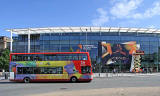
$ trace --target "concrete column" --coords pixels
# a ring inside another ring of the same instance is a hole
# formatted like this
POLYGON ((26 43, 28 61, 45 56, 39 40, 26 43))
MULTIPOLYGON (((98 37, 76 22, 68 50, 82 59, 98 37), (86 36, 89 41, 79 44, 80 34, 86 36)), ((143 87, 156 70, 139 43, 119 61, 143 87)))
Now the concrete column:
POLYGON ((12 31, 14 30, 11 30, 10 33, 10 40, 11 38, 10 46, 10 50, 12 53, 12 41, 13 43, 12 36, 12 31))
POLYGON ((87 43, 88 45, 87 41, 88 43, 87 38, 87 32, 88 30, 86 28, 86 47, 85 45, 86 49, 86 53, 87 51, 87 43))
POLYGON ((120 31, 118 33, 119 36, 121 36, 120 31))
POLYGON ((30 53, 30 29, 28 29, 28 53, 30 53))
POLYGON ((59 33, 59 52, 61 52, 61 33, 59 33))

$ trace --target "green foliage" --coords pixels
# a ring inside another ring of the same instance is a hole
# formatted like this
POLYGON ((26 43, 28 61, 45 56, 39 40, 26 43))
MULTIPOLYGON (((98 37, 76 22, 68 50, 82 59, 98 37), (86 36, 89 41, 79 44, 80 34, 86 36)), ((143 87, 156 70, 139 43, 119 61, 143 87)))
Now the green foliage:
POLYGON ((0 60, 0 69, 4 69, 4 70, 8 71, 9 67, 9 60, 10 56, 9 58, 10 51, 7 49, 5 49, 1 51, 0 60))
POLYGON ((73 48, 71 46, 69 50, 71 51, 69 52, 74 52, 73 48))

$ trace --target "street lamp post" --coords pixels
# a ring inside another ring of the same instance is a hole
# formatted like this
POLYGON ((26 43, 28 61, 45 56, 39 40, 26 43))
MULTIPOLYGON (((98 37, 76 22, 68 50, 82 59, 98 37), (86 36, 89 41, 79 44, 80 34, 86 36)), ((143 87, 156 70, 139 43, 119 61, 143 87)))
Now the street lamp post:
POLYGON ((30 29, 28 29, 28 53, 30 53, 30 29))
POLYGON ((10 33, 11 40, 10 43, 11 41, 10 46, 10 52, 12 52, 12 41, 13 43, 12 36, 12 29, 10 33))

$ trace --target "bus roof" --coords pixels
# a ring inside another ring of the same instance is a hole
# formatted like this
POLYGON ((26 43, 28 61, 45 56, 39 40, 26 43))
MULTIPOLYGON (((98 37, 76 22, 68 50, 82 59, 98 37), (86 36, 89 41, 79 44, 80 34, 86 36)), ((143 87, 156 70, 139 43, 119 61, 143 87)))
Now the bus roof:
POLYGON ((25 54, 79 54, 83 53, 84 54, 88 54, 90 52, 48 52, 40 53, 42 52, 38 53, 9 53, 12 55, 25 54))

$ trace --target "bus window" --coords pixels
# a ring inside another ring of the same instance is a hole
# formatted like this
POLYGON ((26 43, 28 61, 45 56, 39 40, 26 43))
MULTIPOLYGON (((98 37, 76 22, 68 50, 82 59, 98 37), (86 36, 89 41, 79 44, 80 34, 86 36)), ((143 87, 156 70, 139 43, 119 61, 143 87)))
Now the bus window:
POLYGON ((88 60, 87 55, 88 54, 79 54, 79 60, 88 60))
POLYGON ((57 74, 57 68, 52 68, 52 74, 57 74))
POLYGON ((73 58, 73 60, 79 60, 78 55, 79 54, 72 54, 73 58))
POLYGON ((23 74, 28 74, 28 68, 27 67, 23 67, 23 74))
POLYGON ((12 55, 12 61, 17 61, 17 56, 16 55, 12 55))
POLYGON ((40 74, 40 70, 41 72, 40 68, 36 67, 34 68, 33 69, 34 74, 40 74))
POLYGON ((23 74, 33 74, 33 67, 22 67, 23 71, 23 74))
POLYGON ((68 55, 64 54, 63 56, 62 54, 62 58, 64 61, 68 61, 68 55))
POLYGON ((43 55, 44 54, 35 54, 33 55, 34 59, 32 60, 37 61, 43 61, 44 60, 43 55))
POLYGON ((48 74, 52 74, 53 72, 52 68, 47 68, 47 70, 48 74))
POLYGON ((38 54, 38 61, 44 61, 44 54, 38 54))
POLYGON ((68 60, 71 60, 69 61, 73 60, 73 58, 72 54, 68 54, 68 60))
POLYGON ((17 67, 17 74, 23 74, 23 70, 22 67, 17 67))
POLYGON ((45 68, 38 68, 40 69, 40 73, 38 74, 48 74, 45 72, 45 68))
POLYGON ((44 55, 44 60, 42 61, 51 61, 49 59, 49 55, 44 55))
POLYGON ((28 67, 28 70, 27 70, 29 74, 33 74, 33 67, 28 67))
POLYGON ((28 61, 34 61, 33 55, 29 55, 28 57, 28 61))
POLYGON ((62 59, 62 58, 61 54, 57 54, 56 58, 57 56, 56 61, 61 61, 62 59))
POLYGON ((52 55, 44 55, 45 62, 46 61, 53 61, 55 56, 51 54, 52 55))
POLYGON ((17 57, 17 61, 23 61, 22 55, 18 55, 17 57))
POLYGON ((55 55, 53 55, 52 59, 53 57, 53 61, 57 61, 57 56, 55 55))
POLYGON ((29 61, 28 58, 28 56, 26 55, 22 55, 22 61, 29 61))
POLYGON ((57 67, 57 73, 59 74, 63 74, 63 67, 57 67))
POLYGON ((44 68, 44 74, 52 74, 52 72, 51 68, 44 68))

